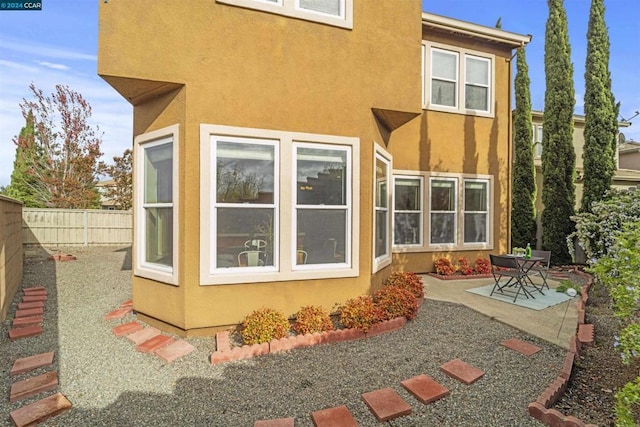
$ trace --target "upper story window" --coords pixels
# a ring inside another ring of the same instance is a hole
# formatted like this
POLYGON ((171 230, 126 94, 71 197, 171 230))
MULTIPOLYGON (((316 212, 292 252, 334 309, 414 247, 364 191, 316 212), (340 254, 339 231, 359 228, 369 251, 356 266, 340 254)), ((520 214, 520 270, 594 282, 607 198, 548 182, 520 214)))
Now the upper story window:
POLYGON ((454 47, 423 42, 422 50, 423 64, 423 100, 424 108, 442 111, 492 117, 493 115, 492 102, 494 90, 494 59, 493 55, 476 52, 454 47))
POLYGON ((533 132, 532 133, 533 136, 534 154, 535 157, 541 157, 542 153, 543 125, 537 125, 533 124, 532 127, 533 132))
POLYGON ((223 3, 258 10, 305 20, 317 22, 339 27, 352 29, 353 25, 353 0, 215 0, 219 3, 223 3))

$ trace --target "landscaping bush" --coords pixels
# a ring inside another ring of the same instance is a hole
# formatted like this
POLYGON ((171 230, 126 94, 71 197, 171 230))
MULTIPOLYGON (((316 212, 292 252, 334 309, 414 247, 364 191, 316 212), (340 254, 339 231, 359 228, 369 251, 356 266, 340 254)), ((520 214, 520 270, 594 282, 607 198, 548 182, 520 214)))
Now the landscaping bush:
POLYGON ((385 286, 398 286, 404 288, 408 290, 418 299, 424 298, 424 287, 423 282, 421 277, 416 274, 412 272, 393 272, 387 279, 384 283, 385 286))
POLYGON ((346 328, 356 328, 366 332, 371 326, 382 321, 384 316, 379 307, 375 305, 372 297, 368 296, 363 296, 346 301, 345 303, 341 308, 340 323, 346 328))
POLYGON ((478 258, 475 263, 475 267, 474 268, 477 274, 490 274, 491 272, 491 265, 489 260, 487 259, 482 258, 478 258))
POLYGON ((295 322, 293 326, 294 331, 299 334, 306 334, 333 330, 333 324, 329 315, 322 307, 310 306, 303 306, 295 315, 295 322))
POLYGON ((383 287, 374 293, 374 301, 383 313, 383 320, 388 320, 400 317, 406 317, 409 321, 416 317, 418 309, 417 299, 411 291, 403 287, 391 285, 383 287))
POLYGON ((468 275, 472 274, 474 270, 473 269, 470 265, 469 261, 464 257, 463 257, 458 260, 458 271, 459 271, 464 275, 468 275))
POLYGON ((245 344, 250 345, 268 342, 274 339, 284 338, 286 336, 290 326, 288 320, 282 312, 268 308, 263 308, 253 312, 247 316, 243 322, 243 329, 241 333, 245 344))
POLYGON ((439 258, 434 262, 435 269, 437 274, 448 276, 454 274, 456 270, 451 261, 447 258, 439 258))

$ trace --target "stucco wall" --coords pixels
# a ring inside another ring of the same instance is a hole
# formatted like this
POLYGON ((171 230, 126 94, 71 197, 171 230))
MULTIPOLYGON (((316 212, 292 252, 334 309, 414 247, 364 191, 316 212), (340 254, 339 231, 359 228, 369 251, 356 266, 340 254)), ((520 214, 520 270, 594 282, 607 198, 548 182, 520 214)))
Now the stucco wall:
POLYGON ((0 196, 0 321, 5 319, 9 308, 22 280, 23 272, 22 220, 22 203, 15 200, 0 196))

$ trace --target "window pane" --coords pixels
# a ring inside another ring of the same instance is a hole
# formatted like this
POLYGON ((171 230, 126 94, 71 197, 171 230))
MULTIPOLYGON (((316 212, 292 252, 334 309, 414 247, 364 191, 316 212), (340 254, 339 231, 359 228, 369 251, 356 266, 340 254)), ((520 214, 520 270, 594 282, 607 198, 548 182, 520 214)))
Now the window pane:
POLYGON ((465 108, 469 109, 485 111, 489 111, 488 104, 488 88, 470 85, 465 85, 465 108))
POLYGON ((487 242, 486 227, 487 229, 487 214, 483 213, 465 213, 464 220, 464 243, 483 243, 487 242))
POLYGON ((145 262, 165 265, 171 267, 173 263, 173 208, 168 207, 164 208, 145 208, 146 215, 145 228, 146 233, 145 262))
POLYGON ((433 180, 431 183, 431 211, 455 211, 455 188, 456 184, 455 181, 433 180))
POLYGON ((388 212, 385 208, 384 210, 376 210, 376 235, 375 256, 376 258, 383 255, 387 254, 387 222, 386 220, 388 212))
POLYGON ((455 243, 455 213, 431 213, 431 244, 444 243, 455 243))
POLYGON ((376 158, 376 198, 375 202, 377 207, 387 207, 388 198, 387 195, 387 182, 388 164, 381 159, 376 158))
POLYGON ((216 147, 216 183, 217 203, 251 203, 272 204, 274 200, 274 146, 270 145, 218 141, 216 147))
POLYGON ((217 208, 217 257, 216 268, 247 266, 272 266, 274 261, 273 250, 274 226, 273 221, 274 209, 262 208, 217 208))
POLYGON ((450 80, 457 80, 456 71, 457 54, 433 50, 432 53, 432 77, 450 80))
POLYGON ((450 82, 437 80, 433 79, 431 83, 431 103, 434 104, 455 107, 456 105, 456 86, 455 82, 450 82))
POLYGON ((420 201, 420 180, 412 179, 396 179, 395 182, 395 194, 394 192, 395 206, 396 210, 421 210, 420 201))
POLYGON ((465 207, 465 211, 487 211, 487 183, 479 182, 465 181, 465 191, 464 195, 465 207))
POLYGON ((173 143, 167 143, 143 149, 145 154, 144 170, 144 203, 172 203, 173 158, 173 143))
POLYGON ((298 147, 297 152, 297 205, 346 205, 346 183, 347 152, 343 150, 318 149, 305 147, 298 147))
POLYGON ((346 263, 345 253, 346 251, 346 227, 347 215, 345 210, 313 209, 299 209, 297 215, 298 249, 303 250, 307 253, 307 264, 346 263))
POLYGON ((341 16, 341 4, 342 0, 299 0, 300 8, 329 14, 337 16, 341 16))
POLYGON ((396 213, 394 219, 394 244, 398 245, 407 244, 419 244, 421 240, 420 218, 421 214, 419 213, 396 213))
POLYGON ((466 82, 481 85, 489 85, 489 62, 485 60, 478 59, 471 57, 466 57, 466 82))

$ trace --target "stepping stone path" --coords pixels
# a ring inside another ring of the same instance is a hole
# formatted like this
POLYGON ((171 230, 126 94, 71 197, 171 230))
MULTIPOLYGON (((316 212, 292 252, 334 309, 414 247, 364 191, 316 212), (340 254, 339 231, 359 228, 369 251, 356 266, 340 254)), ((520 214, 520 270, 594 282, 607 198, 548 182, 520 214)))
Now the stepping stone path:
MULTIPOLYGON (((31 287, 22 289, 23 294, 22 301, 17 306, 11 328, 8 332, 10 340, 24 339, 39 335, 44 332, 42 328, 44 309, 48 294, 44 287, 31 287)), ((15 426, 20 427, 35 425, 72 407, 71 402, 59 392, 21 407, 9 413, 10 418, 15 426)), ((42 374, 12 383, 8 400, 13 403, 57 388, 59 384, 57 371, 49 371, 42 374)), ((9 373, 10 376, 22 375, 43 367, 52 366, 55 354, 53 351, 21 358, 15 360, 9 373)))

